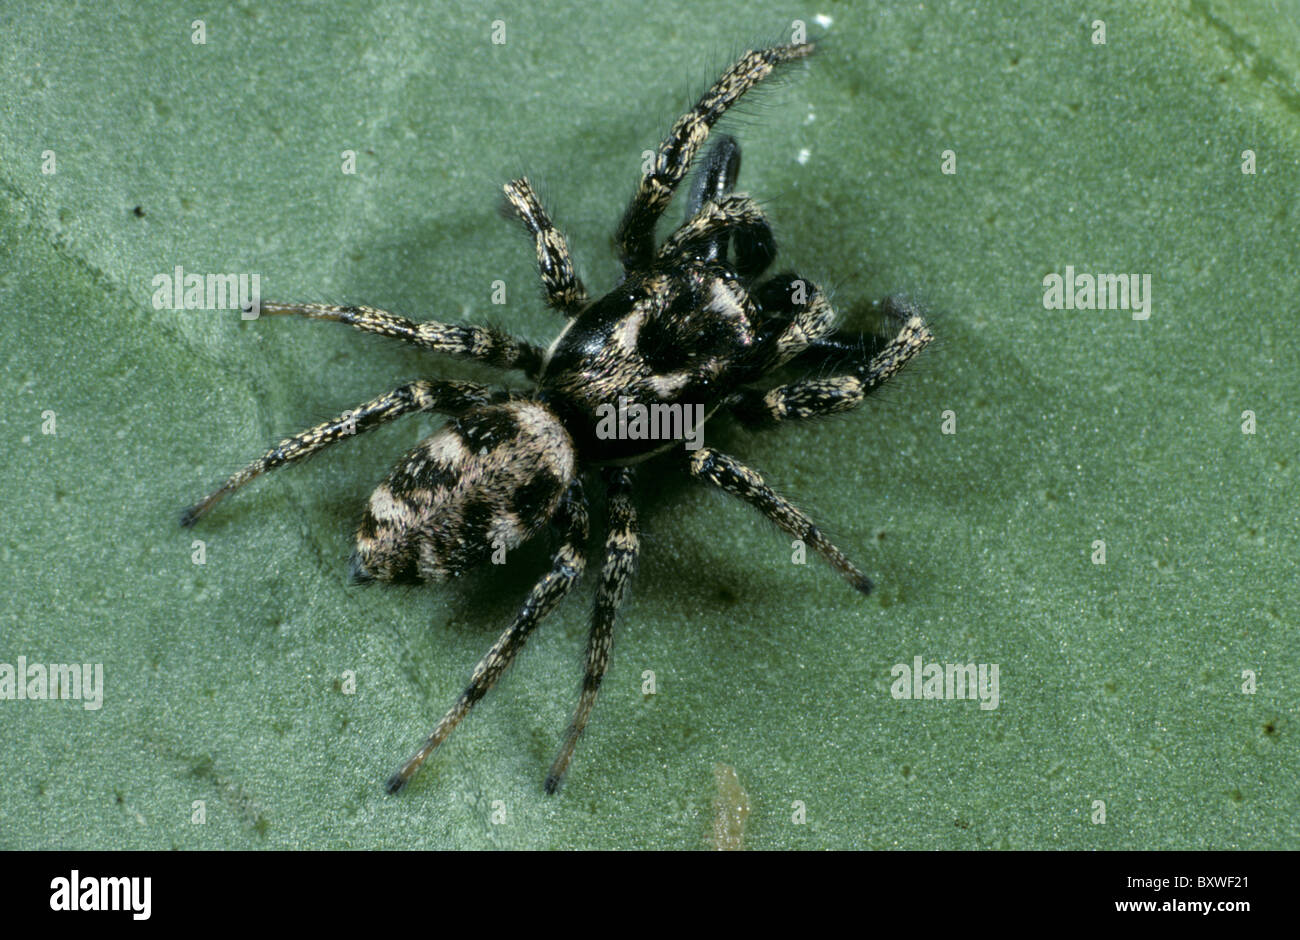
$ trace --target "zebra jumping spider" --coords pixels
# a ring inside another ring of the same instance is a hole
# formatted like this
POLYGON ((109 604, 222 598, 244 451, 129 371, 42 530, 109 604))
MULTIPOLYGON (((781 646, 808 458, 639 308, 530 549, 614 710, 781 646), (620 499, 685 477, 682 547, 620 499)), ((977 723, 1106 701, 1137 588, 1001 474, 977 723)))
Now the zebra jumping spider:
POLYGON ((901 327, 892 340, 837 330, 831 304, 819 288, 789 273, 759 281, 777 251, 765 213, 751 197, 735 191, 741 149, 733 138, 720 135, 705 155, 688 194, 684 223, 656 248, 655 228, 719 117, 780 65, 810 55, 814 45, 802 43, 746 52, 672 127, 650 162, 615 234, 625 274, 611 292, 593 301, 576 274, 566 239, 554 226, 526 177, 504 185, 508 207, 533 237, 547 303, 568 321, 546 350, 487 327, 413 321, 370 307, 263 303, 260 313, 337 321, 456 357, 523 372, 535 385, 529 393, 509 393, 464 381, 414 381, 283 441, 182 514, 182 525, 191 526, 223 497, 266 471, 303 459, 339 440, 414 412, 437 412, 452 420, 405 455, 370 498, 359 527, 349 567, 354 581, 418 582, 447 580, 480 564, 499 549, 513 550, 552 525, 560 537, 548 570, 533 587, 512 622, 478 663, 465 690, 422 745, 388 781, 388 792, 398 792, 504 672, 538 624, 570 590, 584 570, 589 524, 582 475, 599 467, 607 497, 608 523, 579 704, 544 784, 548 794, 558 787, 586 724, 609 661, 614 621, 640 550, 633 468, 652 456, 672 451, 688 475, 742 499, 820 555, 859 592, 870 593, 871 582, 800 509, 769 487, 758 473, 724 453, 692 441, 609 432, 600 420, 613 406, 685 406, 704 418, 722 410, 754 430, 853 409, 933 339, 921 316, 909 308, 894 308, 901 327), (803 368, 805 378, 765 389, 753 386, 782 367, 803 368))

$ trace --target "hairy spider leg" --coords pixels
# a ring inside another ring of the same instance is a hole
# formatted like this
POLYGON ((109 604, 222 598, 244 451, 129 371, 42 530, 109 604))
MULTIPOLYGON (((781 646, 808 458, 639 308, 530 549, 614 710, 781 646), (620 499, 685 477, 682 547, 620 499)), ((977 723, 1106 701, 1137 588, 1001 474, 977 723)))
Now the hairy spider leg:
POLYGON ((804 512, 765 483, 760 474, 732 457, 707 447, 688 453, 687 470, 693 478, 710 483, 750 504, 791 536, 817 551, 828 563, 858 591, 868 595, 873 587, 870 579, 859 569, 830 541, 804 512))
POLYGON ((722 74, 691 110, 679 117, 659 147, 619 225, 616 242, 625 269, 645 268, 654 260, 654 231, 657 222, 670 203, 675 191, 688 172, 692 162, 716 121, 750 89, 766 78, 781 64, 808 56, 815 49, 812 43, 801 43, 747 52, 722 74))
POLYGON ((788 420, 804 419, 843 412, 858 407, 870 393, 893 377, 913 357, 933 340, 933 335, 920 316, 914 313, 906 319, 896 337, 845 373, 828 377, 810 378, 775 387, 765 392, 752 389, 744 389, 729 398, 727 403, 731 412, 750 429, 767 429, 788 420))
POLYGON ((769 279, 756 288, 752 296, 762 313, 761 334, 750 361, 744 366, 741 381, 755 381, 804 353, 822 338, 834 333, 836 314, 826 294, 818 285, 796 274, 781 274, 769 279))
POLYGON ((741 150, 738 142, 731 135, 721 134, 715 138, 697 171, 688 195, 684 219, 688 220, 697 213, 706 201, 717 201, 733 191, 738 178, 741 164, 741 150))
POLYGON ((745 280, 753 279, 768 267, 775 258, 776 250, 771 228, 764 212, 753 198, 745 194, 731 194, 716 200, 707 200, 693 217, 666 239, 658 254, 659 263, 668 263, 679 257, 702 257, 708 259, 720 249, 725 252, 728 237, 734 238, 736 271, 745 280))
POLYGON ((572 255, 564 234, 555 227, 528 179, 524 177, 509 182, 503 186, 507 201, 534 240, 540 277, 548 305, 569 317, 576 315, 588 302, 586 289, 575 271, 572 255))
POLYGON ((468 685, 426 740, 387 782, 387 792, 396 793, 404 787, 432 753, 454 729, 476 703, 492 688, 523 646, 531 632, 568 592, 585 567, 584 547, 588 534, 588 516, 581 483, 575 479, 566 492, 553 518, 553 523, 562 534, 562 540, 552 557, 551 568, 533 587, 513 621, 475 667, 468 685))
POLYGON ((476 406, 490 402, 493 396, 489 389, 479 384, 456 381, 420 381, 406 384, 331 419, 283 440, 265 454, 228 478, 226 482, 203 499, 182 512, 180 525, 191 527, 222 498, 265 472, 305 458, 336 442, 387 423, 411 412, 426 411, 458 416, 476 406))
POLYGON ((342 306, 319 304, 293 304, 263 303, 259 309, 262 315, 298 315, 310 318, 337 321, 351 325, 361 331, 379 334, 462 359, 472 360, 503 369, 519 368, 531 378, 536 378, 544 355, 540 348, 495 329, 474 325, 445 324, 437 321, 416 322, 378 309, 364 306, 342 306))
MULTIPOLYGON (((729 135, 719 135, 711 145, 694 177, 688 196, 683 227, 689 224, 706 202, 718 202, 734 190, 741 164, 741 154, 738 142, 729 135)), ((729 232, 722 231, 695 248, 700 257, 707 261, 725 259, 729 242, 729 232)))
POLYGON ((615 617, 624 599, 634 571, 639 550, 637 514, 632 492, 633 470, 628 467, 618 467, 607 471, 608 529, 605 542, 604 559, 586 651, 584 676, 579 702, 560 749, 545 780, 544 788, 547 793, 555 793, 564 777, 578 741, 588 721, 609 662, 615 617))
MULTIPOLYGON (((794 365, 812 370, 829 369, 836 373, 870 360, 892 340, 893 336, 879 332, 863 332, 846 329, 838 329, 816 338, 792 361, 794 365)), ((803 280, 798 274, 784 273, 771 278, 756 289, 755 295, 763 316, 765 333, 775 332, 778 326, 783 329, 793 315, 791 296, 794 282, 803 280)), ((919 307, 901 297, 886 297, 881 303, 881 310, 886 320, 901 324, 919 313, 919 307)))
MULTIPOLYGON (((715 139, 693 181, 688 198, 684 223, 668 240, 688 248, 694 256, 707 261, 725 261, 729 244, 734 234, 736 270, 748 281, 758 276, 775 260, 777 250, 770 224, 761 208, 751 199, 735 202, 726 201, 737 181, 741 163, 741 150, 737 141, 729 135, 720 135, 715 139)), ((661 262, 673 252, 665 246, 658 254, 661 262)))

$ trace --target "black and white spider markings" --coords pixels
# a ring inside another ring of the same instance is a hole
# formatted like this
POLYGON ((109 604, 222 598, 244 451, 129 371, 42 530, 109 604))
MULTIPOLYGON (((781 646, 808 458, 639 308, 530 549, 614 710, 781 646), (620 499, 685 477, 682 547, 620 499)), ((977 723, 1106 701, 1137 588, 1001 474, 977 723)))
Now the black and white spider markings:
POLYGON ((443 581, 484 562, 496 548, 514 549, 551 524, 560 536, 549 570, 531 590, 513 621, 478 663, 464 692, 386 787, 396 793, 502 675, 539 622, 567 594, 584 570, 589 517, 581 478, 590 467, 603 473, 609 522, 577 709, 544 784, 548 793, 559 786, 591 711, 609 660, 614 619, 634 568, 639 546, 634 484, 635 466, 653 455, 673 450, 688 475, 741 498, 819 554, 857 590, 868 594, 872 583, 806 516, 740 461, 706 446, 689 451, 681 441, 610 439, 596 433, 598 410, 620 400, 647 405, 702 405, 705 416, 724 410, 752 429, 846 411, 897 372, 933 338, 921 317, 908 307, 893 308, 901 327, 892 340, 837 330, 828 298, 815 286, 789 273, 758 281, 776 254, 770 226, 753 198, 734 191, 741 156, 738 144, 720 136, 705 157, 689 192, 685 222, 656 249, 655 227, 716 122, 741 96, 782 64, 810 55, 814 45, 803 43, 746 52, 674 125, 657 150, 616 232, 625 275, 611 292, 593 302, 575 272, 566 240, 547 215, 526 178, 504 185, 509 205, 534 239, 547 304, 568 319, 559 336, 545 350, 486 327, 411 321, 374 308, 304 304, 263 304, 260 312, 338 321, 435 351, 523 372, 535 384, 531 393, 511 394, 468 382, 427 380, 412 382, 281 442, 182 514, 182 525, 191 526, 224 496, 267 471, 302 459, 346 437, 420 410, 445 414, 452 420, 412 450, 372 494, 358 529, 350 566, 355 581, 443 581), (764 389, 753 386, 785 365, 818 375, 764 389))

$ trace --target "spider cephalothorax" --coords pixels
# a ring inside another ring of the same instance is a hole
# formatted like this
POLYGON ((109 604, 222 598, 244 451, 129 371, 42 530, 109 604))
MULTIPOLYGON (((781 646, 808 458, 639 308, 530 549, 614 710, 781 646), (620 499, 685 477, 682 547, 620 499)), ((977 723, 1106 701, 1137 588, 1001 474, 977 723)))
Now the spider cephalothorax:
POLYGON ((565 773, 608 664, 614 618, 627 588, 639 548, 633 490, 634 466, 658 453, 675 451, 685 472, 745 500, 824 558, 859 591, 870 592, 871 582, 800 510, 766 485, 758 473, 699 441, 701 422, 721 409, 752 429, 849 410, 895 373, 933 338, 919 314, 894 304, 901 329, 891 340, 836 330, 831 305, 817 286, 789 273, 758 281, 776 255, 771 230, 758 204, 733 190, 740 167, 740 147, 729 136, 716 139, 690 188, 684 224, 656 248, 655 227, 715 123, 732 104, 781 64, 811 54, 811 43, 748 52, 729 68, 662 141, 616 233, 625 275, 614 290, 592 302, 574 270, 566 240, 553 225, 526 178, 505 185, 507 203, 533 237, 547 302, 569 321, 546 351, 486 327, 410 321, 369 307, 263 303, 260 312, 335 320, 447 354, 524 372, 535 384, 531 393, 510 394, 467 382, 424 380, 410 383, 278 444, 181 516, 191 526, 220 498, 265 471, 310 455, 331 443, 417 410, 446 414, 453 420, 409 452, 371 496, 358 531, 350 570, 357 581, 441 581, 522 545, 549 525, 560 533, 549 571, 535 584, 514 620, 475 668, 469 685, 425 742, 388 782, 390 793, 401 788, 508 666, 538 622, 557 604, 584 570, 588 520, 582 482, 586 468, 600 468, 606 490, 608 526, 579 706, 544 785, 553 792, 565 773), (786 365, 816 375, 761 390, 754 385, 786 365), (629 411, 650 416, 651 433, 637 432, 629 411))

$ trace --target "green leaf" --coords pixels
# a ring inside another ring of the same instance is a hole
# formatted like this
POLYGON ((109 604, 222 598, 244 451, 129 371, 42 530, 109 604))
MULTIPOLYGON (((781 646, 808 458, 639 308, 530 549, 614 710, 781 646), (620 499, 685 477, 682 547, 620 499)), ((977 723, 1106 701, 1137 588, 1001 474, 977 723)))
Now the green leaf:
POLYGON ((66 8, 11 2, 0 69, 0 350, 4 361, 1 663, 103 663, 103 708, 66 701, 0 701, 0 847, 708 847, 718 798, 748 794, 742 844, 752 848, 1300 848, 1297 788, 1297 246, 1300 86, 1295 4, 1194 0, 1166 7, 908 5, 660 4, 557 12, 551 5, 507 3, 491 14, 450 3, 341 2, 319 10, 216 3, 195 45, 191 18, 160 2, 86 19, 66 8), (436 419, 409 419, 249 485, 190 532, 176 526, 179 511, 276 440, 415 376, 491 377, 327 322, 242 319, 233 311, 155 309, 153 278, 174 271, 259 273, 265 299, 364 302, 420 318, 495 323, 544 344, 561 324, 539 301, 528 240, 496 214, 500 182, 525 171, 538 183, 597 292, 618 276, 608 243, 646 151, 739 49, 788 35, 793 14, 826 35, 822 50, 726 120, 745 148, 742 184, 769 207, 787 268, 830 286, 848 323, 867 322, 873 300, 899 293, 925 301, 940 341, 859 413, 759 436, 711 423, 709 440, 753 464, 805 506, 878 583, 872 598, 858 597, 822 564, 792 565, 790 544, 743 505, 656 472, 647 487, 641 571, 620 619, 611 671, 563 791, 547 799, 540 783, 577 698, 593 576, 545 623, 510 672, 400 797, 385 796, 381 783, 439 718, 545 563, 541 546, 460 586, 412 589, 344 584, 353 527, 366 494, 436 419), (1000 664, 1000 703, 895 700, 891 669, 924 662, 1000 664), (1151 311, 1043 309, 1043 277, 1076 271, 1151 275, 1151 311))

